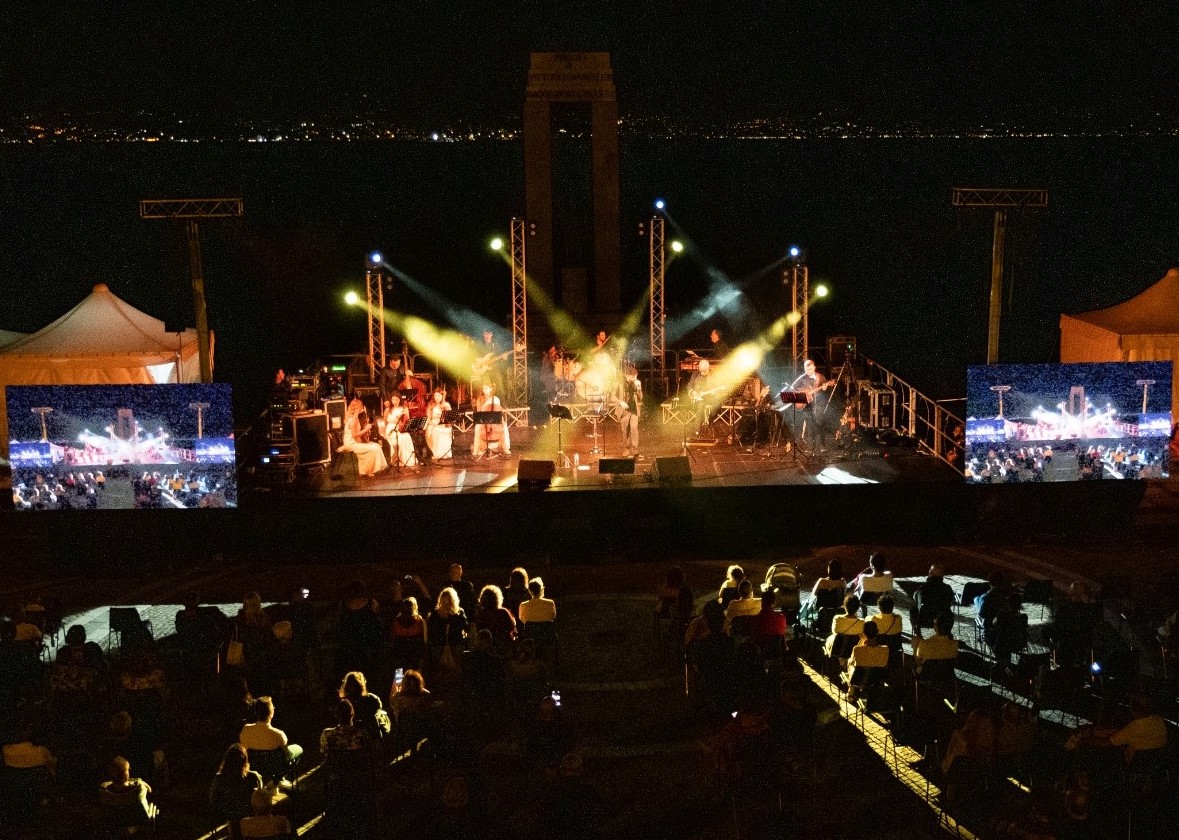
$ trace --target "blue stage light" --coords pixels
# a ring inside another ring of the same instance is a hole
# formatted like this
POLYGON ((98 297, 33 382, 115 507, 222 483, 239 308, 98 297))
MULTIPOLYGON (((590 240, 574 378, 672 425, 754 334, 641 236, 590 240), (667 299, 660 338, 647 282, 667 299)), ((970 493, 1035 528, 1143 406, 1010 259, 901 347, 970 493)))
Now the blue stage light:
POLYGON ((373 251, 369 256, 370 263, 374 265, 378 265, 383 262, 383 255, 378 251, 373 251))
POLYGON ((655 209, 660 210, 664 210, 666 205, 664 199, 657 199, 654 203, 655 209))
POLYGON ((796 258, 800 256, 801 251, 798 246, 791 246, 789 250, 789 256, 792 258, 796 258))

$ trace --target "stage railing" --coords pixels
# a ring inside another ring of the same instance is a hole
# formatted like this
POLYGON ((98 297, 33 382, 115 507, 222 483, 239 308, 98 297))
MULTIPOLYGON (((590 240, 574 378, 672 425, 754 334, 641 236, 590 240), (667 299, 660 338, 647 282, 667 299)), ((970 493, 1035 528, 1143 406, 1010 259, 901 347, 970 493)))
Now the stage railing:
POLYGON ((961 472, 963 468, 964 451, 961 443, 955 441, 953 434, 955 426, 966 427, 963 420, 886 368, 868 357, 862 357, 866 379, 861 381, 884 386, 893 392, 896 411, 896 430, 916 439, 921 447, 961 472))

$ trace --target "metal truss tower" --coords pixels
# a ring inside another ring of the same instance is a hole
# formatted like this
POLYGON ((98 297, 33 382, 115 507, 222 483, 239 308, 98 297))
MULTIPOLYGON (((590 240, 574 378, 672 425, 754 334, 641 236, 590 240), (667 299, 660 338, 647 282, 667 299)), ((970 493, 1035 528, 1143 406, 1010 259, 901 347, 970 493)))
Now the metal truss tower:
POLYGON ((801 369, 803 362, 807 356, 809 345, 809 271, 807 265, 799 258, 794 258, 790 266, 783 271, 783 284, 789 286, 791 291, 791 311, 797 313, 799 317, 791 327, 791 339, 792 345, 791 360, 796 376, 801 369))
POLYGON ((373 266, 370 260, 365 273, 366 295, 366 310, 368 341, 368 362, 370 381, 374 384, 378 383, 377 377, 386 366, 386 345, 383 294, 384 274, 380 266, 373 266))
POLYGON ((665 299, 666 253, 664 245, 665 239, 665 219, 658 214, 650 219, 649 238, 649 296, 650 352, 652 371, 662 382, 666 379, 666 322, 665 299))
MULTIPOLYGON (((243 216, 243 202, 241 198, 218 198, 214 199, 165 199, 141 200, 139 204, 140 219, 174 219, 185 220, 189 254, 201 382, 212 383, 212 364, 198 220, 203 219, 226 218, 237 218, 243 216)), ((177 368, 177 381, 180 373, 177 368)))
POLYGON ((988 332, 987 364, 997 364, 999 357, 999 332, 1001 316, 1007 211, 1012 208, 1037 209, 1046 208, 1048 203, 1048 190, 1039 188, 954 188, 952 192, 952 206, 972 208, 979 207, 995 209, 993 232, 991 284, 990 289, 988 332))
POLYGON ((512 345, 511 399, 514 406, 528 405, 528 392, 527 323, 526 224, 522 218, 512 218, 511 223, 511 268, 512 290, 512 345))

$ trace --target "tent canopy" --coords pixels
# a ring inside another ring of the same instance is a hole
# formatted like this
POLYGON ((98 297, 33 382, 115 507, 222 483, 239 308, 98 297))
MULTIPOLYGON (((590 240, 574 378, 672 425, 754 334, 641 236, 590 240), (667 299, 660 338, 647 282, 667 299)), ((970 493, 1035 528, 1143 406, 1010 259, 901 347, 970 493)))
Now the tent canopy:
MULTIPOLYGON (((1061 348, 1060 353, 1061 362, 1154 361, 1171 361, 1179 369, 1179 269, 1171 268, 1158 282, 1134 297, 1111 307, 1060 317, 1061 348)), ((1172 416, 1179 412, 1179 377, 1172 371, 1172 416)))
POLYGON ((200 381, 196 330, 189 329, 179 334, 167 332, 162 321, 132 307, 100 283, 78 305, 46 327, 0 347, 0 446, 6 452, 8 441, 3 386, 11 385, 157 384, 200 381))

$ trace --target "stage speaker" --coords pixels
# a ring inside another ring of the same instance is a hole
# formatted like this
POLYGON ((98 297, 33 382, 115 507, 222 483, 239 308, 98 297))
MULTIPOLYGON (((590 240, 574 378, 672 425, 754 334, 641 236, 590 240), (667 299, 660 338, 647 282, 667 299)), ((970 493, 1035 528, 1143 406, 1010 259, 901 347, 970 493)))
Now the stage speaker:
POLYGON ((328 423, 328 415, 324 412, 314 412, 307 414, 294 414, 295 426, 295 434, 298 451, 298 462, 300 466, 315 464, 331 463, 332 449, 328 423))
POLYGON ((542 491, 550 486, 552 477, 555 471, 555 462, 551 460, 520 460, 517 475, 518 486, 521 491, 542 491))
POLYGON ((691 471, 689 459, 685 456, 656 457, 652 473, 654 479, 660 483, 675 484, 686 484, 691 482, 691 471))
POLYGON ((635 458, 601 458, 598 463, 598 474, 625 475, 633 475, 635 472, 635 458))
POLYGON ((343 399, 330 399, 323 402, 324 409, 328 418, 330 431, 335 432, 342 432, 346 413, 346 401, 343 399))

